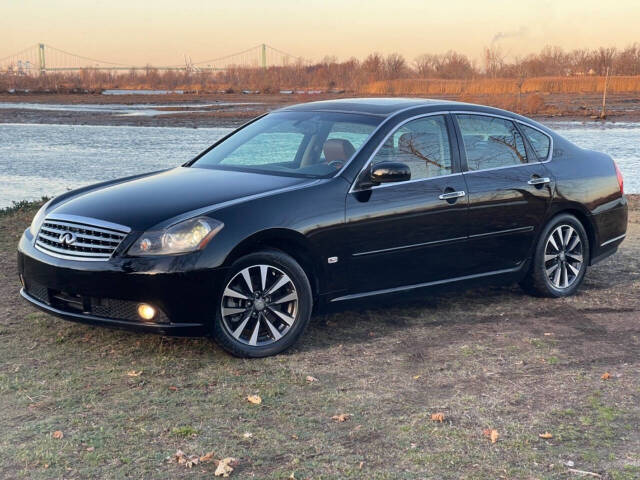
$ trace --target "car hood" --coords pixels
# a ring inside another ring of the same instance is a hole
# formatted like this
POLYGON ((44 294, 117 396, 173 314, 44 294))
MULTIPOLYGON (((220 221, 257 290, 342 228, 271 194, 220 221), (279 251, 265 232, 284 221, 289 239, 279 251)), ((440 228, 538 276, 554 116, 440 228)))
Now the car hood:
POLYGON ((134 230, 144 230, 164 221, 192 211, 204 209, 234 200, 313 182, 313 180, 292 177, 199 168, 178 167, 173 169, 97 188, 77 195, 54 206, 47 214, 59 214, 80 216, 98 219, 126 226, 134 230))

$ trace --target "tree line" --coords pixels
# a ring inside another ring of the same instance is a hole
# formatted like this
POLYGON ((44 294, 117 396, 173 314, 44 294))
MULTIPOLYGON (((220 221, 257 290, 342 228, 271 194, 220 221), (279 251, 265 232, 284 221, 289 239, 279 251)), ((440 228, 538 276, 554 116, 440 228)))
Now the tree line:
POLYGON ((364 86, 376 82, 403 79, 432 79, 455 80, 492 79, 524 79, 538 77, 617 75, 640 75, 640 43, 621 49, 614 48, 580 49, 566 51, 559 47, 549 46, 536 53, 521 57, 509 58, 498 46, 486 47, 480 60, 471 59, 468 55, 453 51, 440 54, 424 54, 410 60, 398 53, 387 54, 373 53, 362 60, 354 58, 340 61, 334 57, 326 57, 315 63, 300 63, 278 66, 260 67, 230 66, 222 71, 211 71, 188 67, 183 70, 161 71, 151 66, 141 71, 113 72, 89 69, 65 73, 48 73, 44 75, 25 75, 15 71, 0 73, 0 89, 46 89, 56 91, 74 89, 99 90, 109 88, 185 89, 191 91, 234 91, 249 90, 267 93, 288 89, 308 89, 361 91, 364 86))

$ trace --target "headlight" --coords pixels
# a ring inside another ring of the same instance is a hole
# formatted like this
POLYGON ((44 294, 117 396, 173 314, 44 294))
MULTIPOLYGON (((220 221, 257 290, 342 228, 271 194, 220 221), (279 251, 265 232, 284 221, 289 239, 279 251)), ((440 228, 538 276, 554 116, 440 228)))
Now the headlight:
POLYGON ((164 255, 186 253, 202 249, 223 227, 224 223, 204 217, 198 217, 192 219, 186 220, 159 231, 148 231, 141 235, 129 249, 128 254, 132 256, 157 255, 164 255))
POLYGON ((35 237, 37 235, 40 228, 44 220, 47 208, 53 199, 51 199, 44 204, 38 211, 34 217, 30 226, 30 230, 31 234, 35 237))

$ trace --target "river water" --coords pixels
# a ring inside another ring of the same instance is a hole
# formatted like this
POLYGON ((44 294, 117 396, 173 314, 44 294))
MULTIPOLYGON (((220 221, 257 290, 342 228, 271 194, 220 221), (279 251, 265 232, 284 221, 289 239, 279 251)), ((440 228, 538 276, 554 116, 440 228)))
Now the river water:
MULTIPOLYGON (((230 130, 226 128, 191 128, 38 124, 0 124, 0 208, 10 206, 14 201, 38 199, 44 196, 53 196, 70 189, 100 181, 179 165, 187 161, 230 130)), ((640 193, 640 123, 607 123, 547 122, 547 125, 579 146, 608 153, 618 162, 625 179, 625 190, 629 193, 640 193)))

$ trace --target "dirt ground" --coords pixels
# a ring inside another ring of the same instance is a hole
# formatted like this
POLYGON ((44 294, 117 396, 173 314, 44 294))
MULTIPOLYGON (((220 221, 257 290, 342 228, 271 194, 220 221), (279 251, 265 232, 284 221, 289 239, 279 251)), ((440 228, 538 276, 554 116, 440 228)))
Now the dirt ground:
MULTIPOLYGON (((107 105, 112 104, 141 105, 148 104, 163 105, 164 114, 152 116, 138 115, 115 115, 111 112, 93 112, 30 110, 15 108, 0 108, 0 123, 40 123, 92 125, 167 126, 196 128, 201 127, 230 127, 237 126, 263 113, 291 104, 336 98, 354 97, 354 94, 292 94, 254 94, 114 95, 86 94, 14 94, 0 93, 0 103, 25 103, 78 105, 91 104, 107 105), (190 107, 179 106, 186 104, 190 107)), ((600 113, 602 98, 597 94, 545 94, 541 96, 544 106, 535 114, 523 113, 542 122, 551 118, 556 119, 594 122, 593 116, 600 113)), ((636 94, 610 94, 607 101, 608 121, 640 121, 640 97, 636 94)), ((471 97, 433 97, 444 99, 470 102, 510 109, 515 107, 515 99, 504 95, 479 95, 471 97)))
POLYGON ((179 449, 189 456, 213 452, 213 459, 232 457, 238 459, 230 478, 497 479, 640 479, 640 197, 633 197, 628 236, 617 255, 590 269, 583 287, 575 297, 555 300, 528 297, 517 286, 424 294, 412 299, 388 297, 372 307, 352 306, 315 317, 303 340, 289 353, 261 360, 241 360, 229 356, 208 339, 176 339, 104 329, 67 322, 37 311, 20 299, 14 252, 19 236, 35 212, 34 207, 0 215, 0 478, 213 478, 214 460, 188 467, 165 460, 179 449), (247 402, 247 395, 260 395, 262 404, 247 402), (484 431, 497 430, 497 441, 493 444, 484 431), (442 412, 442 423, 430 418, 442 412), (331 417, 348 414, 341 423, 331 417))

